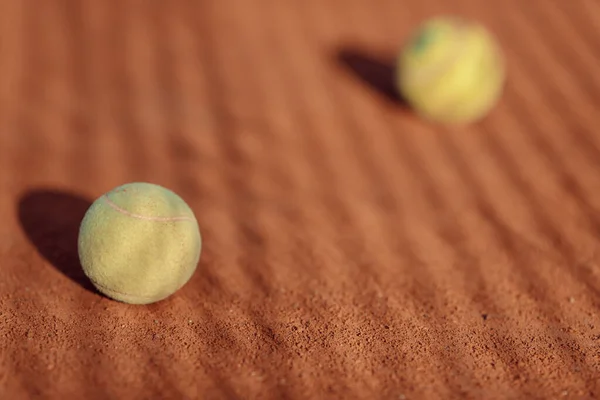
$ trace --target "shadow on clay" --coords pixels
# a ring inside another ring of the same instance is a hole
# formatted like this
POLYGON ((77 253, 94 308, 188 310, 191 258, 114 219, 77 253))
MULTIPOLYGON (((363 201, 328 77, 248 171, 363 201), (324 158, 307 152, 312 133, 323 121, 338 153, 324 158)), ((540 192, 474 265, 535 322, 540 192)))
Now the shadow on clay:
POLYGON ((395 72, 395 65, 394 60, 390 57, 386 59, 382 58, 378 58, 365 51, 350 47, 344 47, 337 51, 337 60, 340 65, 348 70, 365 84, 385 98, 389 102, 403 108, 408 108, 408 104, 396 88, 394 80, 395 72))
POLYGON ((50 189, 37 189, 25 193, 20 199, 18 205, 18 215, 20 223, 28 238, 42 256, 59 271, 85 289, 93 292, 97 292, 82 270, 79 262, 77 244, 80 223, 92 202, 86 198, 62 191, 50 189))

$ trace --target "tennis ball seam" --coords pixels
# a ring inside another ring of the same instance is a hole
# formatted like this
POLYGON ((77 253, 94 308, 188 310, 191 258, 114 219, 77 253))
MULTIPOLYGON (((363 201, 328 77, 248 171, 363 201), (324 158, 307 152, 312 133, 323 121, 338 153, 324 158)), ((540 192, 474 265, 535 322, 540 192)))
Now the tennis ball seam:
POLYGON ((154 298, 154 296, 140 295, 135 295, 128 293, 119 291, 106 287, 106 286, 99 283, 95 280, 90 278, 90 281, 99 288, 112 293, 133 298, 152 299, 154 298))
MULTIPOLYGON (((468 90, 463 90, 463 93, 455 93, 454 97, 447 98, 445 103, 440 108, 446 114, 452 116, 462 107, 464 103, 468 103, 469 99, 464 96, 469 94, 468 90)), ((492 76, 497 80, 503 76, 505 67, 505 62, 497 45, 490 41, 489 43, 491 52, 489 53, 491 58, 488 61, 498 68, 498 72, 492 76)), ((494 82, 487 87, 487 101, 481 104, 481 108, 488 108, 488 104, 495 103, 503 91, 503 85, 494 82)), ((471 85, 481 85, 481 87, 485 87, 486 80, 489 81, 489 77, 480 73, 477 77, 470 82, 471 85)), ((465 117, 461 116, 457 118, 451 117, 447 121, 460 122, 464 122, 465 117)), ((483 114, 474 119, 468 116, 466 119, 472 122, 483 117, 483 114)))
POLYGON ((111 208, 120 213, 127 216, 138 219, 150 221, 168 222, 179 221, 185 221, 194 222, 194 219, 188 216, 160 217, 162 216, 147 216, 139 214, 133 213, 119 206, 115 203, 109 198, 108 193, 103 196, 105 201, 111 208))

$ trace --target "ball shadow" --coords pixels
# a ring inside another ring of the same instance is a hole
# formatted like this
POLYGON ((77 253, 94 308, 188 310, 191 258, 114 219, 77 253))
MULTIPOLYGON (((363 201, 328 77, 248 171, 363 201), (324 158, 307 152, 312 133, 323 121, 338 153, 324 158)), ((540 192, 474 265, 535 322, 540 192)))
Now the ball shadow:
POLYGON ((395 82, 395 63, 392 57, 385 59, 382 57, 378 58, 365 51, 350 47, 344 47, 336 52, 336 57, 339 64, 343 67, 348 70, 358 79, 384 97, 385 100, 401 108, 408 108, 408 104, 396 87, 395 82))
POLYGON ((97 293, 96 289, 85 275, 79 261, 77 244, 80 224, 87 210, 93 202, 82 197, 66 192, 55 190, 39 189, 27 192, 20 198, 18 205, 18 215, 21 226, 28 238, 38 251, 46 260, 63 274, 86 290, 97 293))

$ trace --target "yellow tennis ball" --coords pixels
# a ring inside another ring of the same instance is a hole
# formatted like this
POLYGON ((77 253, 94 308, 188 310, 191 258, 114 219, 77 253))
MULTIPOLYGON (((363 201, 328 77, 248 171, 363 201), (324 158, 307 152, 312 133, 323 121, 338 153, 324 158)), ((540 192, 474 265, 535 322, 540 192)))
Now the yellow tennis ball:
POLYGON ((78 249, 81 265, 86 275, 100 292, 113 299, 132 304, 147 304, 163 300, 181 288, 190 279, 196 268, 200 257, 202 241, 197 221, 192 210, 177 194, 161 186, 147 183, 128 183, 114 189, 95 200, 86 213, 81 223, 78 241, 78 249))
POLYGON ((478 23, 455 17, 443 16, 427 20, 418 27, 412 37, 400 52, 396 72, 396 83, 398 89, 409 104, 420 115, 432 121, 443 123, 462 124, 473 122, 482 118, 493 108, 500 98, 505 82, 505 72, 504 59, 499 46, 488 30, 478 23))

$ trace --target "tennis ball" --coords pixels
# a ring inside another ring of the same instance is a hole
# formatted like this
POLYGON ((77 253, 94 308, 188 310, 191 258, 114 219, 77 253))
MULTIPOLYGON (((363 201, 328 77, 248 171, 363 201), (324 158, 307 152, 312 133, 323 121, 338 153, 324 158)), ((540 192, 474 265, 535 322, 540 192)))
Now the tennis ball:
POLYGON ((443 16, 426 20, 417 28, 408 42, 403 47, 398 58, 396 69, 396 84, 403 97, 415 111, 423 117, 434 122, 454 124, 464 124, 474 122, 484 117, 497 103, 502 93, 505 81, 505 72, 504 59, 497 43, 488 30, 478 23, 456 17, 443 16))
POLYGON ((128 183, 114 189, 95 200, 86 213, 81 223, 78 240, 78 251, 81 265, 86 275, 100 292, 113 299, 130 304, 147 304, 163 300, 178 290, 191 278, 199 261, 202 241, 197 221, 190 207, 175 193, 163 187, 148 183, 128 183))

